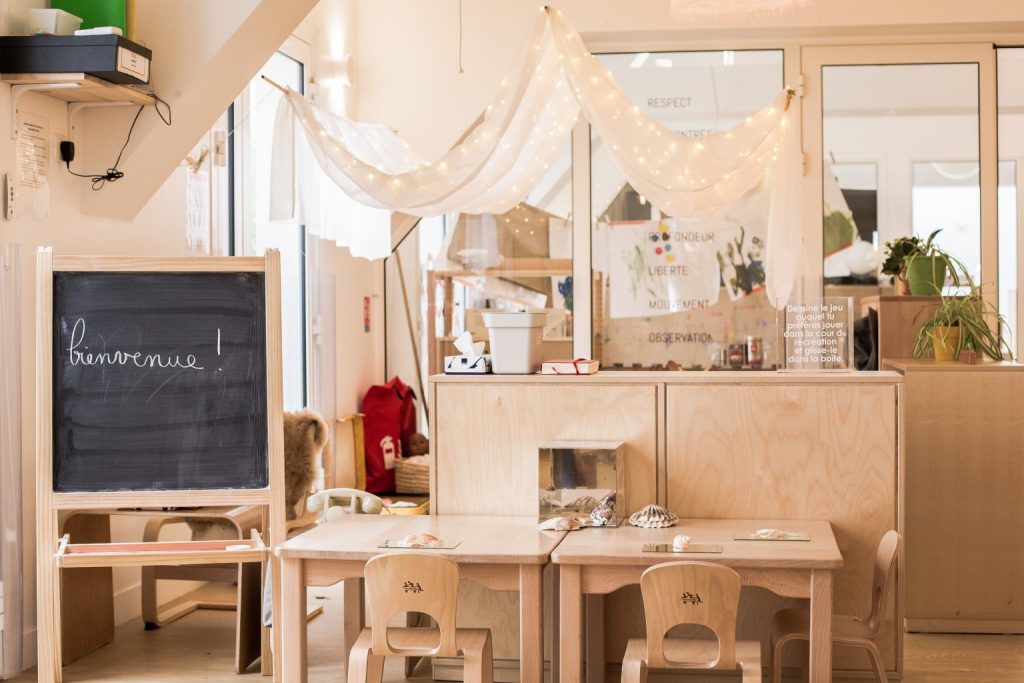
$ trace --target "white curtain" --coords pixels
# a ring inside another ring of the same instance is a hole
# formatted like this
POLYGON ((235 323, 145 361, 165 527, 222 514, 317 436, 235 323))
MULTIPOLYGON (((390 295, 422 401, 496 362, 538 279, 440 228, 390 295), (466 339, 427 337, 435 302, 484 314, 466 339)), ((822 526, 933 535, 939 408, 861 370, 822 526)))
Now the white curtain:
POLYGON ((524 200, 557 157, 581 110, 593 125, 629 183, 668 216, 700 217, 732 204, 763 183, 773 180, 766 249, 767 285, 770 301, 781 306, 788 298, 798 277, 799 231, 794 203, 798 177, 784 177, 786 164, 796 163, 786 139, 791 91, 783 91, 769 106, 727 131, 696 140, 671 131, 647 115, 624 95, 610 72, 585 47, 579 35, 558 10, 544 9, 527 44, 477 125, 463 141, 433 163, 416 155, 398 135, 386 127, 356 122, 330 114, 297 93, 288 90, 280 105, 275 151, 271 218, 293 216, 294 122, 298 120, 313 159, 326 176, 349 197, 366 206, 393 210, 417 216, 433 216, 451 212, 502 213, 524 200))

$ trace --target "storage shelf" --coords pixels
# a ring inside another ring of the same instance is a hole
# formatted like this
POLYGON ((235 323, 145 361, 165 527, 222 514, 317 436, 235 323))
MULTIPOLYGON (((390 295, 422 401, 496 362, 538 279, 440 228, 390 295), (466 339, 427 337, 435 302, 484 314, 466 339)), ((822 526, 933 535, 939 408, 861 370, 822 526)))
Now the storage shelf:
POLYGON ((129 543, 71 544, 63 540, 57 554, 57 566, 63 568, 131 566, 175 566, 204 564, 232 564, 244 562, 260 562, 266 559, 267 550, 257 533, 251 540, 231 540, 129 543))
POLYGON ((22 74, 1 74, 0 81, 13 86, 31 86, 32 91, 69 102, 103 102, 132 104, 142 106, 155 104, 155 98, 151 95, 130 87, 105 81, 84 73, 24 73, 22 74))

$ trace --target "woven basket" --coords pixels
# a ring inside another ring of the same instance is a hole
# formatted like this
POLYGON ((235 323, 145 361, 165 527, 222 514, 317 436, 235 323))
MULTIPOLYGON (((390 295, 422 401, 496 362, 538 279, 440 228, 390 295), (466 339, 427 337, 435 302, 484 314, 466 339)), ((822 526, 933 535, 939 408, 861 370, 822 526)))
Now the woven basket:
POLYGON ((430 472, 429 460, 423 456, 414 456, 409 458, 400 458, 395 461, 395 480, 396 492, 402 494, 429 494, 430 472))

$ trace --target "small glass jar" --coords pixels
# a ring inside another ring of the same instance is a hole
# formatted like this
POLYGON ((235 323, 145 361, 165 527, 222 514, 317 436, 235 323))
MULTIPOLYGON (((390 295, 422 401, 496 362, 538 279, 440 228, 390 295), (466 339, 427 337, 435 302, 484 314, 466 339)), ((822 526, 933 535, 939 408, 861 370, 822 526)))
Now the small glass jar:
POLYGON ((746 361, 749 366, 760 368, 763 364, 764 358, 763 345, 763 341, 761 337, 748 336, 746 342, 746 361))
POLYGON ((729 366, 734 369, 742 368, 745 363, 745 344, 739 343, 730 344, 728 348, 728 358, 729 366))

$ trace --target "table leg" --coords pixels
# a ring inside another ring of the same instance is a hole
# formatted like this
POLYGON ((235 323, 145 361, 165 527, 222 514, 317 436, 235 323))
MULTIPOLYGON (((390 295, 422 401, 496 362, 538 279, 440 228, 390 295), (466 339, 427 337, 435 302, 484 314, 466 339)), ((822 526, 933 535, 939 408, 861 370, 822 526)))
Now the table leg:
POLYGON ((586 641, 586 677, 587 683, 605 683, 604 624, 604 595, 593 594, 585 596, 586 641))
POLYGON ((544 667, 543 644, 543 596, 542 565, 524 564, 519 566, 520 642, 520 680, 525 681, 535 681, 542 683, 544 667))
POLYGON ((582 657, 582 600, 581 567, 577 565, 559 565, 559 616, 560 620, 559 657, 560 683, 579 683, 581 679, 582 657))
POLYGON ((306 589, 303 579, 303 560, 295 558, 284 558, 281 563, 281 603, 278 612, 281 620, 280 624, 274 624, 274 629, 280 631, 280 636, 277 640, 281 645, 281 652, 274 653, 280 658, 283 683, 306 683, 306 631, 307 627, 306 612, 306 589))
POLYGON ((365 624, 364 589, 364 579, 360 578, 344 579, 343 586, 343 632, 344 654, 346 661, 365 624))
POLYGON ((560 683, 559 658, 559 639, 561 631, 559 617, 560 610, 557 608, 560 604, 559 594, 559 565, 555 564, 550 564, 551 570, 551 603, 554 607, 551 611, 550 645, 551 667, 551 674, 550 683, 560 683))
POLYGON ((833 573, 829 570, 813 570, 811 574, 811 593, 810 606, 811 610, 810 633, 810 683, 825 683, 832 680, 832 630, 833 608, 833 573))

